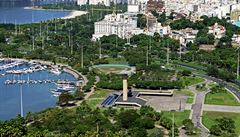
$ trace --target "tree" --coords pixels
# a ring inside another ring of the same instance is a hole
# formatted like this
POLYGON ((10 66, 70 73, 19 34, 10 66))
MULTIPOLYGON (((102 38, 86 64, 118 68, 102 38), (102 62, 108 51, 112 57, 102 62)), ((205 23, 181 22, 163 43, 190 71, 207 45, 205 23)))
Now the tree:
POLYGON ((129 135, 130 133, 131 137, 146 137, 147 135, 147 131, 145 130, 147 129, 134 127, 129 130, 129 135))
POLYGON ((22 118, 19 114, 16 119, 14 119, 7 121, 1 122, 0 120, 0 136, 6 137, 10 136, 9 137, 11 136, 12 137, 19 137, 24 135, 25 133, 26 135, 26 128, 24 124, 25 124, 24 122, 24 118, 22 118))
POLYGON ((184 126, 185 131, 186 129, 186 134, 188 135, 192 135, 196 134, 195 128, 196 129, 194 126, 194 125, 190 119, 185 119, 182 123, 184 126))
POLYGON ((218 136, 223 134, 223 133, 227 136, 235 136, 235 131, 236 127, 235 126, 235 122, 230 118, 225 117, 217 119, 216 118, 217 124, 212 126, 210 129, 211 134, 216 135, 218 136))
POLYGON ((142 29, 146 28, 147 26, 147 22, 146 17, 142 14, 138 14, 137 17, 138 17, 137 20, 137 27, 138 27, 142 29))
POLYGON ((155 124, 153 119, 149 117, 146 117, 145 115, 145 117, 137 119, 135 123, 135 127, 143 128, 146 129, 150 129, 154 128, 154 124, 155 124))
POLYGON ((148 136, 151 137, 163 137, 164 136, 164 132, 160 129, 156 129, 148 136))
POLYGON ((142 106, 140 109, 140 114, 142 115, 146 115, 150 113, 154 113, 154 109, 150 106, 142 106))
POLYGON ((183 70, 182 73, 183 76, 189 76, 193 73, 191 71, 187 70, 183 70))
POLYGON ((174 12, 171 12, 169 16, 169 19, 172 19, 173 21, 174 17, 174 12))
POLYGON ((119 114, 117 118, 117 119, 121 127, 126 128, 133 127, 136 121, 140 116, 136 111, 137 110, 126 110, 124 111, 119 113, 119 114))
POLYGON ((69 101, 73 101, 74 99, 74 98, 71 94, 67 93, 62 93, 61 95, 60 93, 59 99, 57 103, 57 104, 61 106, 64 105, 68 105, 69 101))
POLYGON ((5 42, 5 37, 3 33, 0 33, 0 43, 5 43, 6 41, 5 42))
POLYGON ((80 100, 84 99, 84 95, 85 96, 83 91, 81 91, 83 90, 79 88, 81 87, 78 87, 74 95, 75 99, 80 100))
POLYGON ((234 133, 235 131, 236 126, 235 128, 235 122, 230 118, 225 117, 215 120, 219 123, 218 124, 221 129, 221 130, 225 131, 229 133, 234 133))
POLYGON ((165 11, 161 14, 160 15, 158 18, 158 22, 161 22, 162 24, 165 23, 167 18, 166 17, 166 12, 165 11))
POLYGON ((221 128, 217 125, 215 125, 210 128, 210 133, 214 135, 220 136, 222 133, 221 128))

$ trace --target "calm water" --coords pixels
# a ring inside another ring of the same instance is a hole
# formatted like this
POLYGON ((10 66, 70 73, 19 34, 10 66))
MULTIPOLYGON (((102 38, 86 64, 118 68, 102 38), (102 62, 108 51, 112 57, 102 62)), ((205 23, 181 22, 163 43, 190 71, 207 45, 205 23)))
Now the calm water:
MULTIPOLYGON (((38 10, 24 9, 24 7, 33 5, 29 2, 22 2, 24 1, 14 3, 6 2, 1 2, 0 0, 0 23, 10 23, 25 24, 34 22, 38 22, 43 21, 50 20, 54 18, 59 18, 64 17, 70 14, 70 12, 68 11, 58 11, 42 10, 38 10)), ((51 2, 51 0, 48 1, 51 2)), ((48 3, 47 1, 46 3, 48 3)))
POLYGON ((0 23, 14 23, 16 22, 18 24, 28 24, 28 23, 44 21, 53 19, 54 18, 59 18, 64 17, 70 14, 70 12, 68 11, 58 11, 38 10, 24 9, 24 7, 18 7, 14 8, 0 8, 0 23))
MULTIPOLYGON (((25 80, 29 79, 40 80, 44 80, 48 79, 53 80, 61 79, 63 80, 67 79, 68 80, 75 81, 75 78, 71 75, 67 73, 63 73, 58 76, 51 73, 47 70, 43 70, 45 71, 36 72, 29 74, 23 74, 22 76, 18 75, 6 75, 2 77, 0 77, 0 120, 5 120, 13 118, 15 118, 17 114, 20 114, 20 86, 19 84, 13 85, 5 85, 4 83, 7 79, 14 80, 12 79, 19 80, 17 79, 22 80, 21 79, 25 80)), ((25 115, 29 112, 38 112, 47 108, 56 106, 57 97, 53 97, 51 93, 50 94, 50 90, 56 88, 56 85, 53 83, 44 83, 42 84, 24 84, 22 85, 23 97, 23 105, 24 115, 25 115)), ((30 66, 24 65, 14 69, 16 69, 25 68, 30 66)), ((0 71, 2 75, 5 71, 0 71)), ((0 63, 1 66, 3 64, 1 63, 0 63)))

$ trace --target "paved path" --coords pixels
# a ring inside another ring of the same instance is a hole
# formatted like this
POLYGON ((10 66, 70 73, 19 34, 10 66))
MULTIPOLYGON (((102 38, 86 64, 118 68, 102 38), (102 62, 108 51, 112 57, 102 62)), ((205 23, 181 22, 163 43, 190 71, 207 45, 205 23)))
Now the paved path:
POLYGON ((205 104, 203 107, 203 110, 206 111, 212 111, 227 112, 233 112, 240 113, 240 106, 230 106, 216 105, 209 105, 205 104))
MULTIPOLYGON (((188 88, 193 91, 196 95, 194 104, 192 106, 192 120, 193 124, 201 130, 201 137, 205 137, 209 136, 209 130, 205 127, 203 126, 202 121, 202 110, 205 98, 205 93, 206 95, 207 91, 199 91, 195 89, 195 85, 191 86, 188 88)), ((206 82, 202 82, 204 83, 208 83, 210 81, 204 81, 206 82)))
POLYGON ((91 91, 88 93, 87 94, 84 98, 84 100, 86 100, 94 93, 96 85, 100 80, 99 76, 94 77, 96 78, 96 80, 92 88, 91 87, 91 91))
MULTIPOLYGON (((89 97, 93 94, 95 90, 95 86, 100 80, 100 79, 97 75, 96 77, 96 81, 91 89, 91 91, 86 94, 83 100, 78 101, 76 104, 76 106, 80 106, 81 104, 84 100, 88 100, 89 97)), ((86 84, 86 83, 85 82, 85 84, 86 84)))

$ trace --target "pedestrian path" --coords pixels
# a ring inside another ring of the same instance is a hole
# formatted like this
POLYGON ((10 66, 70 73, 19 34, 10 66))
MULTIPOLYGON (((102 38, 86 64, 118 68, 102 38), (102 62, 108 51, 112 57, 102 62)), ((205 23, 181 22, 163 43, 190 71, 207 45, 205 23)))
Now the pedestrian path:
MULTIPOLYGON (((205 98, 205 94, 209 91, 200 91, 196 90, 195 85, 191 86, 188 88, 196 94, 195 99, 195 101, 193 105, 192 106, 192 120, 193 124, 201 130, 201 137, 205 137, 209 136, 209 131, 202 123, 202 117, 203 107, 205 98)), ((202 82, 205 84, 209 82, 210 81, 204 81, 206 82, 202 82)))
POLYGON ((227 112, 231 112, 240 113, 240 106, 231 106, 217 105, 208 105, 206 104, 203 106, 203 110, 206 111, 212 111, 227 112))

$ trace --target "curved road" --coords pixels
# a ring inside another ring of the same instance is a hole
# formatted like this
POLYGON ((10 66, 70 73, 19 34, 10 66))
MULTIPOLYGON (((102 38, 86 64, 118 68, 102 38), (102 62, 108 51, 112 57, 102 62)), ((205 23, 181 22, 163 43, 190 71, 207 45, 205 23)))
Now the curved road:
MULTIPOLYGON (((206 75, 197 73, 194 72, 193 74, 197 76, 202 77, 202 78, 210 80, 222 85, 230 91, 237 97, 238 101, 240 100, 240 93, 239 89, 233 86, 227 82, 221 79, 220 79, 206 75)), ((202 69, 192 66, 178 63, 176 65, 183 67, 192 69, 197 70, 202 70, 202 69)))

